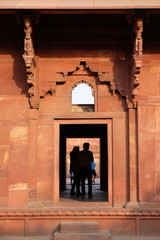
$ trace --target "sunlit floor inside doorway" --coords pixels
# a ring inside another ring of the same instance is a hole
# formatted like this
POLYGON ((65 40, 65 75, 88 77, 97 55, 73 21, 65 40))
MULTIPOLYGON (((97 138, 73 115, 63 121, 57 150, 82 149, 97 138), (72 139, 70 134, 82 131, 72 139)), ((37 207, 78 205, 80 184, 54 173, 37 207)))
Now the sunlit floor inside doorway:
MULTIPOLYGON (((86 194, 85 199, 81 199, 83 198, 80 196, 79 197, 75 195, 73 196, 70 195, 71 186, 71 182, 69 178, 67 178, 66 181, 66 190, 60 192, 60 202, 107 202, 108 196, 108 195, 107 191, 102 191, 100 188, 100 179, 98 178, 95 179, 95 183, 93 183, 92 188, 93 198, 89 198, 87 194, 86 194)), ((88 186, 86 181, 86 193, 88 192, 88 186)))

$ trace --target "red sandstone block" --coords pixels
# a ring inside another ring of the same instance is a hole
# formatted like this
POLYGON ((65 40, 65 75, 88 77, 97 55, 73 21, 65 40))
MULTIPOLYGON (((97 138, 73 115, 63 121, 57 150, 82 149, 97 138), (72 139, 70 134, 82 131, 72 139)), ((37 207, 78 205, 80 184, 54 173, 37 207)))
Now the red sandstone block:
POLYGON ((98 97, 109 97, 110 95, 109 86, 107 85, 101 84, 97 86, 98 88, 98 97))
POLYGON ((45 182, 38 182, 37 186, 38 198, 41 201, 52 201, 53 199, 53 182, 49 182, 48 180, 48 182, 44 181, 45 182))
MULTIPOLYGON (((9 59, 8 60, 6 56, 0 63, 1 80, 0 87, 0 95, 13 95, 17 94, 18 95, 27 93, 27 84, 25 80, 26 78, 26 74, 24 65, 23 60, 21 61, 15 58, 14 61, 9 59), (24 79, 24 81, 21 80, 24 79)), ((1 56, 2 58, 2 55, 1 56)))
POLYGON ((1 174, 1 178, 2 176, 4 177, 3 171, 4 173, 5 169, 7 172, 5 174, 6 178, 8 175, 8 170, 9 154, 9 145, 0 145, 0 164, 1 174))
POLYGON ((0 125, 0 145, 9 145, 10 141, 9 143, 9 139, 10 129, 7 127, 1 127, 0 125))
POLYGON ((48 113, 52 112, 50 113, 57 112, 70 112, 71 110, 71 98, 69 97, 61 97, 49 96, 51 97, 47 97, 42 100, 44 101, 41 101, 40 108, 40 113, 48 113))
POLYGON ((159 148, 160 144, 160 133, 158 132, 159 133, 155 133, 155 147, 154 145, 155 151, 155 162, 156 172, 160 172, 160 146, 159 148))
POLYGON ((141 235, 152 236, 154 235, 155 237, 155 235, 158 236, 160 235, 160 219, 142 219, 141 222, 141 235))
POLYGON ((29 105, 28 104, 28 100, 27 98, 22 99, 22 98, 19 99, 15 97, 16 98, 12 97, 14 98, 5 98, 2 100, 1 98, 0 105, 1 112, 0 116, 0 120, 21 120, 28 119, 28 109, 29 105))
POLYGON ((117 95, 116 94, 113 98, 113 96, 101 97, 98 98, 98 111, 101 112, 117 112, 124 111, 123 104, 123 99, 121 99, 119 100, 117 95), (107 105, 106 103, 107 101, 107 105))
POLYGON ((28 148, 27 144, 23 144, 25 145, 11 145, 10 150, 10 155, 9 174, 9 181, 10 187, 15 189, 17 188, 21 190, 26 190, 27 186, 28 176, 27 169, 28 171, 28 148))
POLYGON ((81 239, 86 240, 111 240, 111 235, 107 232, 105 233, 55 233, 54 236, 54 240, 72 240, 70 239, 79 240, 81 239))
POLYGON ((153 105, 148 105, 150 106, 144 105, 146 106, 140 106, 138 109, 138 130, 144 132, 148 132, 152 133, 156 131, 156 121, 155 106, 153 105))
POLYGON ((5 198, 3 197, 7 198, 8 196, 8 177, 3 178, 5 177, 0 177, 0 198, 5 198))
POLYGON ((114 206, 118 206, 122 207, 125 204, 126 200, 126 180, 124 179, 125 180, 121 179, 116 179, 114 182, 114 206), (119 187, 120 186, 122 187, 119 187))
POLYGON ((123 217, 108 218, 101 222, 99 228, 102 229, 109 229, 110 232, 114 234, 114 236, 119 235, 126 235, 131 236, 135 235, 136 230, 135 229, 135 219, 130 218, 129 221, 125 216, 123 217))
POLYGON ((49 197, 50 193, 52 196, 53 189, 52 191, 53 185, 52 187, 53 177, 53 165, 54 145, 53 141, 54 135, 54 130, 52 126, 40 126, 38 129, 38 150, 39 148, 38 155, 38 165, 37 172, 38 182, 39 194, 41 194, 43 190, 41 189, 46 188, 48 188, 49 193, 47 194, 49 197))
POLYGON ((60 232, 63 233, 79 233, 84 232, 82 233, 87 233, 91 232, 94 233, 98 231, 98 222, 70 222, 66 221, 68 222, 61 222, 60 227, 60 232))
MULTIPOLYGON (((0 197, 0 207, 8 207, 8 197, 0 197)), ((1 214, 0 212, 0 216, 3 216, 1 214)))
POLYGON ((19 191, 21 190, 11 190, 10 192, 9 190, 9 195, 8 206, 11 207, 26 207, 28 202, 28 191, 23 190, 19 191))
POLYGON ((153 133, 140 132, 139 135, 139 147, 141 150, 139 153, 139 164, 140 162, 139 169, 139 174, 140 194, 139 194, 141 202, 142 201, 155 201, 155 170, 156 172, 155 165, 155 146, 154 148, 155 140, 155 134, 153 133))
POLYGON ((160 114, 160 106, 155 106, 155 111, 156 125, 156 132, 160 133, 160 116, 159 118, 160 114))
POLYGON ((6 127, 11 128, 9 129, 17 127, 18 125, 18 127, 23 126, 27 126, 28 124, 28 120, 27 119, 25 120, 19 120, 9 119, 11 120, 7 120, 3 121, 3 126, 6 127))
POLYGON ((158 91, 159 87, 159 79, 158 79, 156 71, 157 71, 156 66, 152 67, 151 69, 151 67, 145 68, 142 67, 141 76, 141 81, 139 94, 142 95, 159 95, 158 91), (151 78, 154 83, 154 84, 149 83, 151 78))
POLYGON ((14 219, 6 219, 8 220, 3 219, 3 221, 1 218, 0 223, 0 235, 18 236, 24 236, 24 220, 14 219))

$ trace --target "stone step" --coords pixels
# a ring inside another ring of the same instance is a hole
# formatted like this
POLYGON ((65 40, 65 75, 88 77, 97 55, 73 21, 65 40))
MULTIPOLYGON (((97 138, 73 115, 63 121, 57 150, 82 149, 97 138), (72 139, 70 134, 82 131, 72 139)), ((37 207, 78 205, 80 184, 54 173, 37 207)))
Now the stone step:
POLYGON ((107 230, 106 232, 100 233, 58 233, 58 232, 54 234, 54 240, 111 240, 111 236, 109 232, 107 230))
POLYGON ((63 233, 94 233, 98 232, 98 222, 61 222, 60 227, 60 232, 63 233))

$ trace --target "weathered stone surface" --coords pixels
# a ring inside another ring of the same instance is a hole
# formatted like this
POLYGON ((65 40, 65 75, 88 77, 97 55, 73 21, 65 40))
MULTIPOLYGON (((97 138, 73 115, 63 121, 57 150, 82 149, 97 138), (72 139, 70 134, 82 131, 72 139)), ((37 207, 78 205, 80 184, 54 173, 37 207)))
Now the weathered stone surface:
POLYGON ((73 238, 73 239, 78 240, 92 240, 90 239, 97 240, 110 240, 112 239, 110 234, 108 233, 77 233, 79 234, 73 233, 55 233, 54 236, 54 240, 69 240, 73 238))
MULTIPOLYGON (((37 11, 29 11, 30 16, 24 16, 22 12, 15 12, 12 8, 0 13, 0 70, 1 74, 0 81, 0 206, 4 211, 0 211, 0 234, 33 235, 52 235, 58 228, 61 221, 92 221, 97 219, 101 230, 109 229, 114 235, 159 234, 159 213, 158 209, 160 200, 160 86, 160 57, 158 34, 159 30, 160 14, 153 9, 149 23, 148 14, 143 10, 137 15, 118 7, 127 6, 125 1, 107 4, 105 0, 95 1, 67 1, 59 0, 55 1, 47 5, 50 10, 44 9, 43 1, 39 2, 40 17, 37 11), (69 172, 69 152, 66 146, 69 136, 80 141, 76 144, 81 145, 81 140, 92 138, 91 146, 97 166, 97 173, 103 177, 101 184, 105 184, 108 195, 100 202, 95 202, 86 198, 84 202, 69 198, 69 202, 61 202, 59 185, 61 180, 60 169, 64 174, 69 172), (81 112, 72 112, 72 89, 80 83, 85 83, 91 86, 91 91, 94 95, 94 106, 91 112, 87 112, 88 108, 83 108, 81 112), (83 133, 83 138, 78 134, 76 129, 70 136, 74 125, 89 126, 83 133), (64 125, 70 125, 67 135, 61 130, 64 125), (103 135, 99 130, 102 125, 106 126, 103 135), (94 8, 95 11, 83 11, 84 8, 94 8), (87 131, 92 124, 95 129, 91 132, 87 131), (104 11, 109 6, 115 7, 110 11, 104 11), (100 15, 95 9, 104 8, 100 15), (63 152, 63 165, 59 158, 63 152), (130 207, 129 211, 125 210, 123 206, 130 207), (133 26, 133 36, 129 35, 133 26), (25 22, 25 35, 22 27, 25 22), (134 67, 131 72, 131 59, 134 67), (80 9, 75 13, 72 8, 80 9), (50 9, 62 9, 57 12, 50 9), (100 150, 95 153, 97 145, 100 150), (132 210, 136 207, 140 207, 136 211, 132 210), (41 20, 37 26, 39 16, 41 20), (39 93, 41 98, 39 107, 39 93), (100 143, 96 143, 98 137, 100 143), (63 8, 68 9, 67 13, 63 8), (68 154, 66 160, 66 150, 68 154)), ((18 2, 14 1, 13 8, 21 8, 25 1, 18 2)), ((28 6, 33 7, 33 3, 28 1, 28 6)), ((151 5, 158 7, 156 0, 151 5)), ((137 8, 137 1, 135 3, 131 8, 137 8)), ((100 236, 89 235, 93 239, 100 236)), ((5 0, 5 4, 9 7, 9 3, 5 0)), ((140 0, 138 6, 142 6, 140 0)))
POLYGON ((6 97, 1 96, 0 99, 0 110, 1 108, 0 120, 4 120, 3 121, 14 119, 12 120, 24 120, 28 119, 28 100, 24 98, 12 97, 6 97))
POLYGON ((98 232, 98 222, 61 222, 60 227, 60 232, 63 233, 83 233, 81 232, 86 233, 94 233, 98 232))

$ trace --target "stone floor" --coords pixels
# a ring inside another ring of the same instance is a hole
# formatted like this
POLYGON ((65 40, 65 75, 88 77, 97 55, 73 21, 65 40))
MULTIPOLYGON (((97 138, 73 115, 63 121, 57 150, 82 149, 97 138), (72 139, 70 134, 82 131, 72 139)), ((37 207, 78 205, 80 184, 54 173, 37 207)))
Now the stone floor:
MULTIPOLYGON (((71 185, 70 181, 71 180, 67 178, 66 183, 66 190, 61 192, 60 195, 60 202, 107 202, 107 197, 108 199, 107 192, 108 191, 101 191, 100 188, 100 179, 98 178, 95 179, 95 183, 92 186, 93 196, 94 197, 90 199, 87 195, 86 195, 85 199, 82 199, 80 195, 78 198, 75 194, 75 196, 70 196, 71 185)), ((88 190, 88 186, 86 181, 86 193, 88 190)))
MULTIPOLYGON (((96 179, 95 185, 94 183, 93 185, 93 198, 91 199, 90 200, 86 194, 86 199, 83 199, 80 197, 73 196, 75 197, 70 196, 70 190, 71 188, 70 179, 67 179, 66 183, 66 190, 62 192, 61 191, 60 201, 63 202, 86 202, 103 202, 107 201, 107 192, 105 191, 101 191, 100 188, 100 179, 96 179)), ((26 236, 26 237, 0 236, 0 240, 53 240, 53 236, 26 236)), ((112 236, 112 240, 160 240, 160 236, 112 236)), ((88 187, 86 183, 86 193, 88 187)))
MULTIPOLYGON (((113 239, 111 240, 160 240, 160 236, 149 236, 151 237, 145 236, 116 236, 111 238, 113 239)), ((12 237, 0 236, 0 240, 53 240, 53 237, 47 236, 36 236, 36 237, 34 236, 30 237, 32 236, 28 237, 12 237)))

